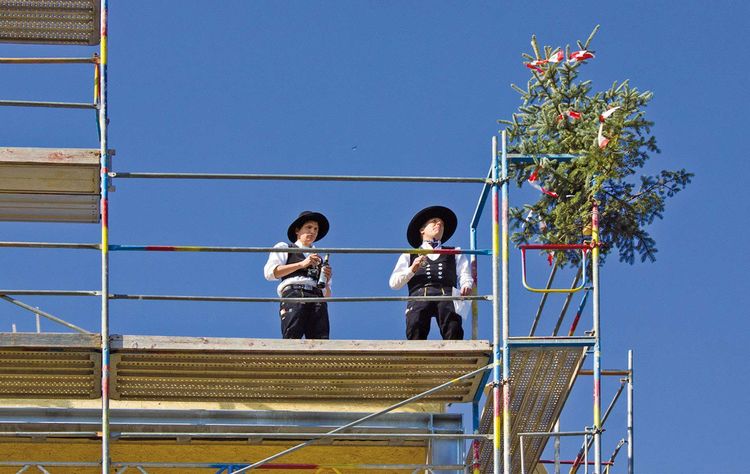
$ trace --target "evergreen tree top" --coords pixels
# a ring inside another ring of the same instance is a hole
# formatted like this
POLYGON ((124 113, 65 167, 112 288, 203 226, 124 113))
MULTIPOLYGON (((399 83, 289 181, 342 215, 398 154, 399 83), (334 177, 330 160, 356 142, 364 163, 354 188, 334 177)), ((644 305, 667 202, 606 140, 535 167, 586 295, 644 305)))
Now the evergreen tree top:
MULTIPOLYGON (((520 185, 529 180, 543 191, 535 203, 511 210, 511 221, 516 231, 512 236, 514 243, 580 243, 590 229, 592 202, 597 200, 600 211, 600 239, 603 243, 602 258, 616 249, 620 260, 632 264, 637 256, 643 261, 655 261, 656 243, 646 229, 656 218, 663 218, 666 199, 673 196, 689 184, 693 175, 685 170, 663 170, 653 175, 644 174, 642 169, 652 156, 661 152, 651 131, 654 123, 646 118, 645 110, 653 95, 652 91, 640 91, 627 81, 615 81, 607 90, 595 91, 591 81, 578 79, 588 61, 595 60, 596 53, 589 48, 600 26, 596 26, 585 42, 577 41, 578 49, 545 46, 540 49, 534 35, 531 40, 532 54, 522 54, 531 77, 525 88, 510 84, 521 97, 521 104, 510 120, 499 120, 506 126, 510 152, 528 155, 571 154, 579 156, 572 161, 561 163, 541 158, 531 165, 518 165, 511 168, 511 176, 520 185)), ((561 256, 560 263, 577 260, 574 255, 561 256)))

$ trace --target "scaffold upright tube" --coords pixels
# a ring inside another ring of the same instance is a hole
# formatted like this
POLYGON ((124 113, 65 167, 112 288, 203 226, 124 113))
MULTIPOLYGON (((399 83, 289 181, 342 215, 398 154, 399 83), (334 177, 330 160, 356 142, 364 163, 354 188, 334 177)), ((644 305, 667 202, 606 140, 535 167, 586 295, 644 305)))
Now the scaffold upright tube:
POLYGON ((109 302, 109 210, 108 202, 109 184, 109 172, 108 125, 109 121, 108 110, 108 11, 109 0, 100 0, 100 39, 99 58, 96 91, 98 95, 95 106, 98 110, 97 120, 100 146, 100 167, 101 259, 101 429, 101 466, 102 474, 109 474, 111 470, 110 441, 110 385, 109 302))
POLYGON ((594 457, 594 474, 602 474, 601 469, 601 430, 602 426, 601 417, 601 342, 600 307, 599 238, 599 211, 598 204, 595 200, 592 207, 592 277, 593 291, 592 296, 593 328, 595 340, 593 351, 593 395, 594 457))
MULTIPOLYGON (((502 390, 502 412, 497 410, 497 401, 495 414, 497 418, 502 413, 502 428, 503 470, 504 474, 511 474, 511 452, 510 454, 512 424, 511 401, 511 382, 510 365, 512 356, 509 343, 510 331, 509 248, 509 226, 510 228, 507 138, 507 131, 502 130, 502 140, 500 170, 498 170, 497 155, 495 151, 495 170, 501 172, 502 187, 501 191, 502 199, 502 268, 502 387, 497 386, 496 391, 502 390)), ((494 457, 496 463, 500 461, 497 452, 494 457)), ((492 337, 498 345, 497 334, 492 337)), ((497 463, 494 471, 499 474, 497 463)), ((500 446, 496 444, 495 451, 499 450, 500 446)), ((499 354, 496 345, 496 356, 499 354)), ((497 221, 497 214, 493 219, 497 221)), ((497 239, 497 234, 492 238, 497 239)), ((497 185, 494 191, 497 192, 497 185)))

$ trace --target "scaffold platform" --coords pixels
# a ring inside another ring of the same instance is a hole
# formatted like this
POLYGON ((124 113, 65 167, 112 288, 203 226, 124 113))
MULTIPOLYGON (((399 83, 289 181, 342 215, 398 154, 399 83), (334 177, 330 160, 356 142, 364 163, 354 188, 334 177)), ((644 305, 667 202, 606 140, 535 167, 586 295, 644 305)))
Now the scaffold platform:
MULTIPOLYGON (((289 340, 115 335, 111 337, 111 417, 113 466, 119 468, 126 461, 147 467, 149 473, 205 473, 210 462, 251 463, 354 420, 364 413, 386 407, 488 365, 491 355, 488 341, 383 341, 289 340)), ((97 473, 101 441, 101 342, 99 334, 53 333, 0 333, 0 460, 0 474, 18 471, 26 460, 43 459, 42 465, 61 473, 97 473)), ((473 401, 483 385, 483 371, 434 394, 331 437, 324 436, 314 444, 281 460, 272 472, 298 472, 303 465, 334 466, 342 473, 361 472, 357 466, 401 465, 412 468, 389 468, 378 472, 408 473, 427 459, 435 465, 455 465, 455 453, 462 451, 464 431, 461 415, 443 413, 447 403, 473 401)))
MULTIPOLYGON (((510 404, 512 425, 511 444, 511 473, 521 472, 520 433, 549 432, 553 430, 585 358, 586 350, 579 347, 537 347, 515 348, 510 361, 512 387, 510 404)), ((548 440, 547 436, 528 437, 524 443, 524 464, 527 470, 533 469, 539 460, 548 440)), ((479 459, 482 472, 493 472, 493 443, 489 440, 481 440, 479 459)), ((479 433, 486 434, 493 433, 494 409, 491 396, 488 396, 480 421, 479 433)), ((472 456, 470 452, 468 461, 472 463, 472 456)), ((502 460, 502 446, 499 454, 502 460)))
MULTIPOLYGON (((487 365, 491 357, 489 343, 485 341, 383 341, 293 340, 115 335, 111 337, 111 364, 110 387, 113 400, 135 401, 278 402, 371 403, 375 405, 384 405, 403 400, 487 365)), ((0 336, 0 398, 97 399, 101 395, 100 338, 98 334, 4 333, 0 336)), ((474 376, 426 397, 424 402, 444 404, 472 401, 481 388, 483 373, 474 376)))
POLYGON ((65 222, 98 223, 100 218, 99 206, 100 178, 100 150, 94 149, 18 148, 0 147, 0 221, 65 222))

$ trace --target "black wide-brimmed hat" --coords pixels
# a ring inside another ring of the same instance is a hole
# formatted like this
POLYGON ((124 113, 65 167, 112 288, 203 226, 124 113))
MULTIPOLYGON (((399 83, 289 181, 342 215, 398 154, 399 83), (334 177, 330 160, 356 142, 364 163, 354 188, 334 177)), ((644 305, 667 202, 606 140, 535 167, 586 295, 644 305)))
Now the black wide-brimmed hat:
POLYGON ((302 211, 299 215, 289 226, 287 234, 289 240, 293 243, 297 241, 296 230, 299 228, 307 221, 314 221, 318 223, 319 228, 316 240, 321 240, 329 232, 329 222, 323 214, 311 211, 302 211))
POLYGON ((453 235, 457 227, 457 218, 454 212, 449 208, 442 206, 431 206, 417 212, 410 222, 407 229, 407 240, 412 247, 417 248, 421 246, 422 242, 422 238, 420 230, 427 221, 433 218, 439 218, 444 221, 445 227, 441 241, 445 242, 453 235))

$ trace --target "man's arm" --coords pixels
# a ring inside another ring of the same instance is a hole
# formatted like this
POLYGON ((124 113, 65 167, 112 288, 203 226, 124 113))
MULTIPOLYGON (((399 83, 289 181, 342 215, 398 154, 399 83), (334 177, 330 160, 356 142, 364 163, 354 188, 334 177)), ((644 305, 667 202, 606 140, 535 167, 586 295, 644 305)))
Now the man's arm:
POLYGON ((282 278, 298 270, 307 268, 311 266, 315 266, 321 264, 321 257, 317 254, 311 254, 302 261, 290 264, 282 264, 275 266, 272 270, 273 277, 276 279, 282 278))
POLYGON ((418 257, 410 264, 410 254, 401 254, 391 275, 389 281, 389 285, 393 290, 397 290, 403 287, 414 275, 421 265, 426 256, 422 255, 418 257))

